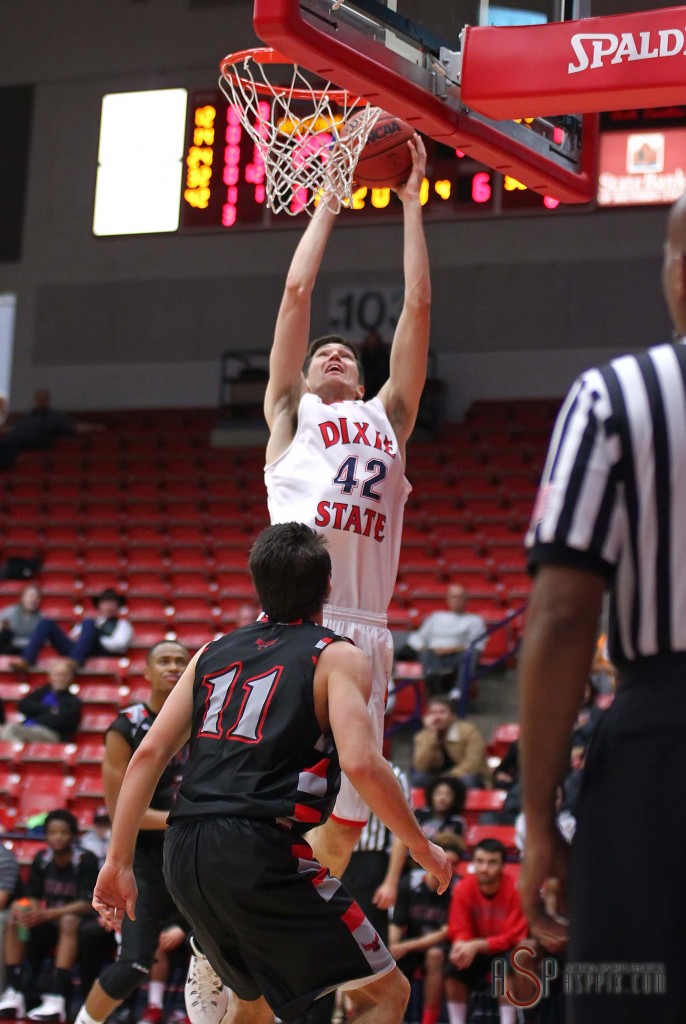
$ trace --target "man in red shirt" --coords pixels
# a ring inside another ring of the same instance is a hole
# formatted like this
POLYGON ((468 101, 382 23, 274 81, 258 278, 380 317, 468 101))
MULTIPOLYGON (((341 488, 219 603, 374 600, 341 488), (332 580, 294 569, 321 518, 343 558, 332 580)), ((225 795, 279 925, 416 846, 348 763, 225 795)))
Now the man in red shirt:
MULTIPOLYGON (((498 840, 485 838, 475 848, 473 858, 474 873, 468 875, 454 887, 448 925, 451 947, 449 956, 450 964, 446 972, 446 998, 450 1024, 466 1024, 469 991, 488 982, 493 957, 504 957, 527 936, 528 928, 514 880, 504 872, 505 848, 498 840)), ((520 1001, 532 996, 531 985, 516 972, 508 981, 508 991, 520 1001)), ((516 1007, 502 997, 499 1006, 500 1024, 516 1024, 516 1007)))

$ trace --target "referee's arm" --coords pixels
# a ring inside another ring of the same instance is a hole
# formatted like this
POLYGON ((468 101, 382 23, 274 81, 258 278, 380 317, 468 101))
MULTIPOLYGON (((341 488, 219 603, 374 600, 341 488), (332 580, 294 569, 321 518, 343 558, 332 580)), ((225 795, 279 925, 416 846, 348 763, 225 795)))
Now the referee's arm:
POLYGON ((524 865, 520 883, 523 906, 533 933, 550 949, 560 948, 566 939, 566 926, 545 912, 540 892, 546 879, 559 878, 560 910, 564 914, 568 847, 557 831, 555 820, 555 790, 568 772, 571 730, 579 708, 595 648, 603 596, 621 544, 612 512, 618 500, 616 465, 620 454, 614 435, 609 397, 597 372, 591 370, 575 383, 558 417, 528 538, 532 567, 537 570, 529 606, 519 669, 521 722, 520 751, 524 810, 527 826, 524 865))
POLYGON ((526 633, 520 660, 520 705, 521 723, 520 752, 522 769, 523 805, 527 826, 524 866, 520 885, 523 907, 534 935, 553 951, 566 941, 566 929, 545 912, 540 894, 547 878, 559 878, 563 899, 566 878, 568 847, 557 831, 555 820, 555 790, 568 772, 571 729, 580 705, 596 642, 597 629, 606 582, 605 578, 585 570, 546 564, 540 569, 534 584, 527 619, 526 633))

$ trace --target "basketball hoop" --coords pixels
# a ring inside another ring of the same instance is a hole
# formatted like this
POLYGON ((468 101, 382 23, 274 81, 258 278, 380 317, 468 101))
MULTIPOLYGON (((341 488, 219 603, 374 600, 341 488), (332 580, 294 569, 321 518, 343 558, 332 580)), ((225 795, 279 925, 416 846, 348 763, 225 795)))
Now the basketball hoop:
POLYGON ((265 181, 267 204, 274 212, 295 215, 304 210, 311 216, 321 195, 334 195, 337 209, 351 202, 353 173, 360 153, 381 110, 327 82, 309 83, 306 70, 271 48, 251 48, 227 56, 221 63, 220 87, 229 101, 234 113, 255 144, 257 157, 252 172, 256 183, 261 173, 265 181))

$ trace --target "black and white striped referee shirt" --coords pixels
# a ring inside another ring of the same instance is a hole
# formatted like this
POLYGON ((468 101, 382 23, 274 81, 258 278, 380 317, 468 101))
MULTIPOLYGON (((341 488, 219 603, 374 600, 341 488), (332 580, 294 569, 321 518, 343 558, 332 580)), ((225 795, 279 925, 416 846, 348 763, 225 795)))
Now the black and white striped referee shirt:
POLYGON ((526 543, 532 568, 547 562, 597 571, 614 581, 611 597, 609 642, 611 658, 617 664, 652 655, 686 651, 686 346, 683 341, 675 345, 663 344, 637 356, 627 355, 582 374, 571 388, 556 423, 526 543))
MULTIPOLYGON (((370 813, 367 822, 363 828, 358 841, 353 852, 389 852, 392 840, 392 834, 374 813, 370 813)), ((408 778, 404 771, 395 765, 391 765, 406 798, 410 803, 410 786, 408 778)))

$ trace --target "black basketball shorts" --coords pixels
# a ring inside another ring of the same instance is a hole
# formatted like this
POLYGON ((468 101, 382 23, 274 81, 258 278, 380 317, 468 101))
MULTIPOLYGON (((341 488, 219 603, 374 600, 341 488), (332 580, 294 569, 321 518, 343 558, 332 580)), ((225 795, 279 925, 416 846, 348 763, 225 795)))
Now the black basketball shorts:
POLYGON ((357 980, 373 981, 393 970, 395 961, 346 888, 315 860, 310 846, 301 836, 295 835, 273 823, 241 818, 215 817, 171 825, 166 834, 164 866, 166 883, 179 909, 191 925, 200 946, 221 978, 242 1000, 251 1001, 263 996, 274 1013, 287 1024, 300 1016, 320 995, 357 980))

